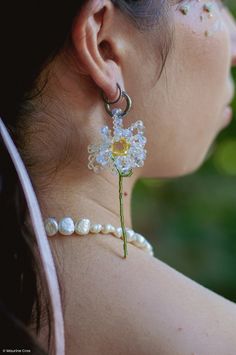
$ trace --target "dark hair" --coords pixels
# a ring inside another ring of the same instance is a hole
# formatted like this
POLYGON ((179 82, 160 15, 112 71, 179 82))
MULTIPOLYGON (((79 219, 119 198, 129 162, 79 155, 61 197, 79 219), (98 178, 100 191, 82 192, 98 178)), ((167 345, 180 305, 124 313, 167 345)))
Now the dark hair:
MULTIPOLYGON (((0 309, 1 347, 12 348, 12 346, 30 348, 32 354, 46 354, 26 328, 35 322, 37 335, 43 319, 49 322, 48 353, 53 353, 51 332, 52 320, 48 292, 43 292, 45 281, 41 260, 37 252, 36 241, 29 231, 25 222, 27 209, 25 199, 15 170, 1 139, 0 170, 0 209, 1 217, 0 228, 2 235, 0 253, 0 282, 1 286, 0 299, 0 309)), ((13 3, 9 1, 4 3, 4 10, 1 8, 1 66, 0 83, 1 87, 0 104, 0 115, 11 133, 14 141, 18 146, 17 130, 21 114, 27 102, 40 93, 43 87, 35 93, 35 82, 41 72, 64 47, 65 43, 69 40, 73 20, 80 10, 85 1, 71 0, 64 2, 50 0, 21 0, 13 3)), ((164 25, 167 8, 167 0, 113 0, 114 5, 132 20, 135 26, 141 31, 147 30, 154 25, 164 25)), ((165 36, 162 31, 160 52, 164 63, 168 52, 168 44, 169 36, 167 27, 165 27, 165 36)))

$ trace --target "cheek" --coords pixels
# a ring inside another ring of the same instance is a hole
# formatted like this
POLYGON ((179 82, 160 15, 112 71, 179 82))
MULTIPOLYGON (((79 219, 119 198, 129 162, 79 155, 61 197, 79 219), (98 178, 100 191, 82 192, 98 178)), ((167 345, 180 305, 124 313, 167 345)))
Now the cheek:
POLYGON ((176 34, 176 50, 174 54, 175 60, 170 67, 170 75, 168 75, 168 81, 171 75, 176 81, 172 82, 174 104, 181 109, 177 112, 180 122, 188 126, 192 125, 196 132, 205 130, 205 135, 210 134, 214 134, 220 123, 220 114, 230 95, 229 88, 230 57, 229 36, 222 23, 221 31, 219 31, 210 37, 206 37, 204 33, 212 28, 211 24, 207 25, 205 30, 194 31, 187 27, 181 26, 176 34))
POLYGON ((196 2, 192 9, 192 13, 187 17, 183 17, 177 12, 175 21, 176 25, 175 32, 175 49, 173 55, 175 59, 173 69, 177 74, 183 85, 191 89, 188 96, 191 98, 191 94, 195 94, 195 98, 201 103, 204 103, 206 107, 212 107, 213 111, 217 110, 217 103, 221 104, 226 98, 227 93, 225 92, 230 70, 230 39, 227 27, 220 10, 216 5, 212 11, 212 17, 208 18, 208 14, 202 11, 203 2, 196 2), (215 104, 212 106, 213 100, 215 104))
POLYGON ((153 171, 155 158, 158 176, 168 176, 181 175, 190 172, 198 167, 202 161, 209 147, 222 125, 222 111, 230 95, 229 83, 230 61, 230 41, 228 32, 219 9, 215 8, 213 18, 204 17, 204 21, 200 19, 203 3, 197 2, 192 15, 184 16, 179 13, 175 14, 175 32, 174 45, 166 63, 166 78, 162 77, 158 83, 155 90, 156 101, 155 112, 152 112, 152 117, 156 117, 155 121, 150 118, 149 132, 151 140, 149 146, 151 152, 150 163, 153 171), (155 140, 156 132, 161 132, 159 140, 155 140))

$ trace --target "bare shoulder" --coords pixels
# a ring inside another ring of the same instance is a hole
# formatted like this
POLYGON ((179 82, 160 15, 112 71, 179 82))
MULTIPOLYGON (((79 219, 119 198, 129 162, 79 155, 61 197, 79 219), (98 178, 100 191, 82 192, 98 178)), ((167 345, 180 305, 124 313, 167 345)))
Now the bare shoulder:
POLYGON ((136 247, 128 244, 128 259, 123 259, 123 242, 111 236, 98 236, 82 238, 54 239, 51 244, 59 269, 64 290, 67 355, 92 354, 177 355, 235 355, 236 343, 236 305, 195 282, 156 258, 150 256, 136 247))

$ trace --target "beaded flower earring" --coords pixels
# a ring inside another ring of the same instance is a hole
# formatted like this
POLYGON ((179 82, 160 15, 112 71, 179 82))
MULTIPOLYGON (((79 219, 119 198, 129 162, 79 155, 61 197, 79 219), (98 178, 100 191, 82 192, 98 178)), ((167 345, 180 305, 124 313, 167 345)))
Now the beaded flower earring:
POLYGON ((146 137, 144 135, 144 130, 145 128, 143 123, 140 119, 127 128, 124 128, 123 124, 123 120, 130 110, 132 105, 131 99, 126 92, 121 89, 118 83, 117 84, 119 95, 118 99, 112 102, 107 100, 107 99, 102 92, 102 96, 106 111, 111 117, 113 121, 113 133, 109 127, 104 125, 101 129, 101 140, 100 144, 90 144, 88 147, 89 159, 88 168, 97 173, 106 168, 110 168, 112 173, 119 176, 119 191, 120 213, 120 220, 122 231, 123 246, 125 259, 128 254, 126 229, 124 224, 123 201, 123 178, 131 176, 134 168, 143 167, 147 152, 144 148, 147 141, 146 137), (126 107, 123 112, 121 108, 115 108, 111 110, 111 105, 118 103, 123 97, 126 101, 126 107))

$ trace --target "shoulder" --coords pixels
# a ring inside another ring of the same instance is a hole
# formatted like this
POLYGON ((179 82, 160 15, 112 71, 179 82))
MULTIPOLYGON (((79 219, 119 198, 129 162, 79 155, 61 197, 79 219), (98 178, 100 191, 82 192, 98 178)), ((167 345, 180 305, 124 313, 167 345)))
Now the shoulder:
POLYGON ((52 247, 57 255, 57 262, 65 292, 64 304, 65 308, 66 341, 68 345, 68 355, 83 354, 144 354, 165 354, 174 355, 195 354, 234 355, 236 346, 235 334, 236 324, 236 305, 193 281, 156 258, 152 257, 136 247, 128 244, 128 258, 123 260, 123 242, 111 236, 98 235, 91 237, 54 240, 52 247))

